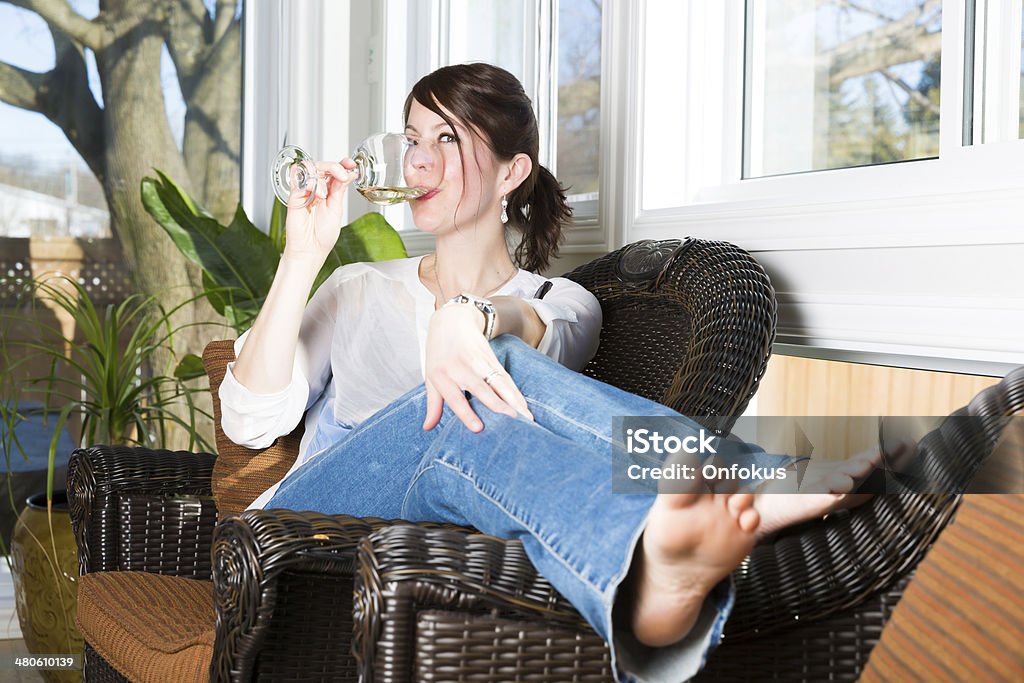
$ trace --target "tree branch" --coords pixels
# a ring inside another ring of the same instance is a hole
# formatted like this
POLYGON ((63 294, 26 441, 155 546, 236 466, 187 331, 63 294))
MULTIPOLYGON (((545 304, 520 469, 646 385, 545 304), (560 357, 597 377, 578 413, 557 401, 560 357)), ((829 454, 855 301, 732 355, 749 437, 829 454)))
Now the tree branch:
POLYGON ((236 11, 240 0, 217 0, 216 5, 216 13, 211 44, 215 45, 219 43, 228 30, 234 23, 236 11))
POLYGON ((10 4, 35 12, 50 25, 65 33, 83 46, 95 50, 101 49, 105 32, 103 26, 88 19, 75 12, 66 0, 4 0, 10 4))
POLYGON ((923 109, 929 111, 937 116, 939 112, 937 105, 926 97, 923 93, 912 87, 901 78, 888 69, 884 69, 879 72, 890 82, 895 85, 907 94, 911 100, 923 109))
POLYGON ((46 82, 39 94, 41 110, 51 121, 61 128, 67 138, 101 183, 105 180, 105 137, 103 112, 97 103, 89 86, 88 73, 83 47, 51 25, 56 55, 55 68, 47 74, 46 82))
POLYGON ((178 0, 169 4, 165 32, 165 38, 168 51, 175 66, 184 98, 188 100, 194 90, 198 67, 205 60, 213 28, 211 18, 208 14, 202 0, 178 0))
POLYGON ((10 105, 31 111, 37 112, 41 111, 38 95, 40 89, 46 81, 46 74, 42 74, 25 70, 0 61, 0 100, 10 105))
POLYGON ((856 36, 840 44, 830 51, 819 55, 821 59, 827 60, 830 86, 834 89, 850 78, 877 72, 892 65, 905 63, 927 58, 941 50, 941 32, 927 32, 927 27, 918 21, 941 8, 941 0, 923 0, 921 5, 898 19, 871 31, 856 36))

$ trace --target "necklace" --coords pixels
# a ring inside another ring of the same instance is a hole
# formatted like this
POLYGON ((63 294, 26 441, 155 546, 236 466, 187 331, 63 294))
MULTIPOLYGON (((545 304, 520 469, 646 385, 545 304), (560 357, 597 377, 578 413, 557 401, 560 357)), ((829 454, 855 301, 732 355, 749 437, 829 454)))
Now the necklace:
MULTIPOLYGON (((435 252, 434 257, 433 269, 436 283, 443 302, 447 302, 449 298, 445 293, 439 279, 438 270, 438 258, 435 252)), ((508 276, 503 279, 501 283, 487 292, 485 296, 494 292, 502 287, 512 279, 519 270, 513 266, 512 272, 508 276)))

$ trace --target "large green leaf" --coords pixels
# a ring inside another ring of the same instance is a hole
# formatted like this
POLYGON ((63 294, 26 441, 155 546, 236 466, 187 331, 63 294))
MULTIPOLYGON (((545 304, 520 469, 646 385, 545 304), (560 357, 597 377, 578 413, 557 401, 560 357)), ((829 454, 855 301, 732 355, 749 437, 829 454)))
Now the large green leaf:
POLYGON ((185 256, 198 265, 203 266, 204 254, 212 248, 212 244, 224 229, 218 222, 196 206, 193 200, 176 184, 158 170, 159 180, 148 177, 143 178, 141 182, 141 197, 143 205, 164 229, 185 256))
POLYGON ((252 225, 239 206, 231 225, 224 227, 195 206, 191 198, 161 172, 157 171, 160 179, 145 178, 142 182, 142 197, 144 206, 165 230, 186 257, 196 263, 221 287, 231 288, 235 301, 258 300, 266 294, 280 258, 268 237, 252 225))
MULTIPOLYGON (((202 268, 205 293, 211 304, 239 334, 249 327, 266 299, 284 248, 285 207, 275 200, 269 236, 254 226, 239 205, 229 226, 221 225, 191 199, 185 191, 158 170, 159 179, 143 178, 141 189, 143 205, 164 229, 185 256, 202 268)), ((370 213, 360 217, 342 229, 339 238, 314 282, 311 294, 340 266, 351 262, 388 260, 407 257, 406 251, 399 235, 379 213, 370 213)))
POLYGON ((335 249, 340 253, 343 263, 390 260, 407 257, 406 250, 399 234, 387 221, 381 213, 365 213, 342 230, 335 249))

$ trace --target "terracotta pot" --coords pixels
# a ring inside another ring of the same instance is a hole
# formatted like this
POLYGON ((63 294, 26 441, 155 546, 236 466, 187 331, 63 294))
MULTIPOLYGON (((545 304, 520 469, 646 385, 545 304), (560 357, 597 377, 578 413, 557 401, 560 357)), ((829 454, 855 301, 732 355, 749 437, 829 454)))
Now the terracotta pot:
MULTIPOLYGON (((83 641, 75 623, 78 570, 77 550, 70 523, 66 491, 55 491, 53 496, 52 531, 46 506, 46 494, 42 493, 30 497, 15 526, 11 546, 16 604, 20 627, 29 652, 36 655, 57 654, 83 654, 83 641)), ((42 670, 41 674, 50 682, 82 681, 82 672, 78 670, 42 670)))

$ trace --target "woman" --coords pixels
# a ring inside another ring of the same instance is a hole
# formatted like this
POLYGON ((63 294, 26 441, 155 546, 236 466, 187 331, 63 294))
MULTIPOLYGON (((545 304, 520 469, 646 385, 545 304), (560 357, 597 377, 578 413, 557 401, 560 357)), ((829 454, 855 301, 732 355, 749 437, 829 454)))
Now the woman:
POLYGON ((427 192, 410 204, 415 226, 436 236, 436 252, 423 257, 340 267, 305 305, 313 280, 337 238, 353 162, 321 163, 320 200, 308 208, 289 208, 286 247, 266 302, 252 328, 236 342, 237 356, 220 389, 225 434, 241 445, 259 449, 294 428, 306 413, 306 431, 295 467, 252 505, 470 525, 497 536, 520 539, 538 568, 612 645, 613 662, 621 680, 684 680, 696 672, 719 637, 732 600, 727 576, 750 550, 757 534, 825 511, 837 499, 805 496, 800 508, 778 504, 756 507, 751 493, 715 494, 612 495, 609 471, 612 415, 677 416, 669 408, 577 374, 597 350, 601 309, 592 294, 568 279, 555 278, 543 299, 534 296, 546 281, 537 274, 555 253, 570 214, 561 186, 538 162, 538 128, 529 100, 512 74, 485 64, 444 67, 416 83, 405 105, 406 134, 415 144, 407 159, 407 180, 427 192), (513 262, 505 242, 509 228, 523 233, 513 262))

